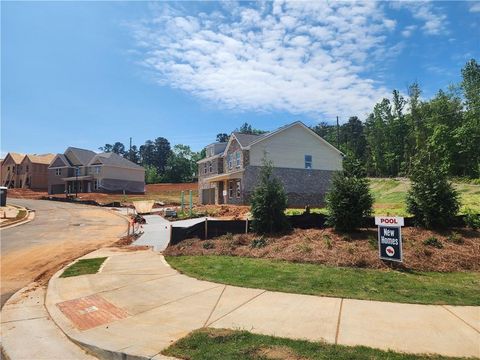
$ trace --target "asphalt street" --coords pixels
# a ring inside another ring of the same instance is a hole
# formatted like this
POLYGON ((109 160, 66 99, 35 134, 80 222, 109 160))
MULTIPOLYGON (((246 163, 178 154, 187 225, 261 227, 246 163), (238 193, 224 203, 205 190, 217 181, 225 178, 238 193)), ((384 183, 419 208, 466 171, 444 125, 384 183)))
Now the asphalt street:
POLYGON ((36 211, 35 219, 28 223, 0 231, 1 245, 1 306, 16 291, 46 273, 50 273, 66 261, 72 260, 85 253, 113 242, 123 235, 126 229, 126 220, 111 211, 97 207, 50 201, 43 200, 9 199, 9 203, 23 206, 36 211))

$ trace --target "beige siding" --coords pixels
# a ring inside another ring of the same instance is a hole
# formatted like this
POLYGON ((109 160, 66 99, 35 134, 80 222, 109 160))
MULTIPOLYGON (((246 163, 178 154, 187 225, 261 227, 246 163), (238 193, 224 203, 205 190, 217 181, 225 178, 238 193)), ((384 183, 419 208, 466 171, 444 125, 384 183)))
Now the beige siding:
POLYGON ((110 179, 119 179, 129 181, 138 181, 143 182, 145 179, 145 173, 143 169, 133 169, 117 167, 103 165, 101 167, 100 174, 94 176, 101 179, 105 178, 110 179))
POLYGON ((328 145, 302 126, 298 124, 276 134, 271 137, 251 146, 250 155, 250 165, 262 165, 262 159, 266 150, 267 158, 273 161, 275 167, 293 168, 297 168, 301 169, 305 168, 304 155, 312 155, 312 168, 319 170, 341 170, 342 166, 342 157, 340 153, 333 149, 328 145))

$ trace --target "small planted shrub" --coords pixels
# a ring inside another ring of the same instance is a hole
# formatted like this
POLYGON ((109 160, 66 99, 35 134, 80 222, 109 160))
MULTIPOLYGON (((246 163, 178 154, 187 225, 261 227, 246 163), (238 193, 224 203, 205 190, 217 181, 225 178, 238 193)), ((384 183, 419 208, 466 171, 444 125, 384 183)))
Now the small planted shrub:
POLYGON ((213 249, 215 248, 215 244, 213 242, 209 241, 205 241, 202 246, 203 248, 208 250, 209 249, 213 249))
POLYGON ((432 236, 423 241, 423 244, 429 246, 436 247, 434 248, 442 249, 443 247, 443 245, 441 241, 436 238, 437 237, 432 236))
POLYGON ((267 240, 262 237, 254 239, 253 239, 250 245, 251 248, 262 248, 266 246, 267 244, 267 240))
POLYGON ((329 250, 333 248, 332 242, 330 236, 328 235, 324 235, 323 238, 325 245, 329 250))
POLYGON ((439 169, 435 164, 431 164, 424 159, 416 162, 414 170, 411 177, 412 183, 411 188, 407 195, 406 203, 408 212, 414 215, 416 223, 421 226, 428 228, 443 228, 451 226, 459 209, 459 196, 457 191, 453 188, 452 184, 448 181, 447 174, 439 169))
POLYGON ((286 216, 285 212, 287 205, 287 197, 283 185, 278 178, 273 176, 273 163, 264 158, 262 167, 260 173, 260 180, 253 193, 251 199, 251 212, 253 217, 252 226, 253 230, 259 234, 278 233, 283 232, 289 229, 290 225, 286 216))
POLYGON ((448 236, 447 240, 452 243, 457 244, 463 244, 464 242, 464 240, 459 233, 455 232, 453 232, 448 236))
POLYGON ((480 214, 478 214, 474 213, 471 209, 466 209, 466 213, 464 219, 466 226, 474 230, 477 230, 479 227, 480 229, 480 214))
POLYGON ((305 254, 310 253, 314 250, 313 249, 312 246, 305 242, 298 244, 296 248, 297 248, 298 251, 305 254))
POLYGON ((373 249, 377 250, 378 248, 378 239, 373 236, 369 236, 368 239, 369 244, 373 249))
POLYGON ((363 226, 364 218, 370 216, 372 212, 373 198, 370 192, 368 180, 363 169, 358 161, 347 157, 344 161, 344 170, 336 173, 333 178, 331 190, 327 193, 326 200, 326 204, 328 212, 327 224, 334 227, 336 230, 345 231, 351 231, 363 226))

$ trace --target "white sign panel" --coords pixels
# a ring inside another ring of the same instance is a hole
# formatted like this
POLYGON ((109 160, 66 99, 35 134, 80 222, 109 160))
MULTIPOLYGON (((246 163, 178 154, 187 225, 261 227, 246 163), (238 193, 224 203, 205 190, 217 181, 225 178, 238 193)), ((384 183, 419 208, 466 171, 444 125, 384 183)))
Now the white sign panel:
POLYGON ((396 227, 404 226, 404 218, 402 217, 375 217, 375 225, 384 226, 398 226, 396 227))

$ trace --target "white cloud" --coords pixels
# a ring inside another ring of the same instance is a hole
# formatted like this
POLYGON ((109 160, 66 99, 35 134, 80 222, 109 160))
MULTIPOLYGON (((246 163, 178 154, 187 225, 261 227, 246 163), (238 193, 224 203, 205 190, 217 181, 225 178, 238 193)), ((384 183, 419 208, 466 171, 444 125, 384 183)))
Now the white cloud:
POLYGON ((196 96, 232 109, 269 111, 346 116, 353 115, 363 116, 372 109, 373 104, 389 92, 373 78, 365 75, 366 71, 385 61, 391 54, 397 54, 403 47, 402 42, 389 49, 386 44, 386 35, 395 28, 396 22, 386 17, 381 4, 373 2, 292 2, 276 1, 272 3, 257 3, 248 7, 244 5, 232 8, 226 13, 219 12, 205 13, 195 16, 181 14, 165 5, 162 10, 143 22, 134 26, 135 37, 142 52, 142 64, 153 70, 159 83, 186 91, 196 96))
POLYGON ((472 12, 480 12, 480 1, 472 1, 470 4, 469 11, 472 12))
POLYGON ((405 8, 409 10, 414 18, 421 21, 424 24, 421 28, 426 34, 431 35, 438 35, 448 33, 447 26, 447 17, 445 14, 441 13, 440 9, 436 8, 432 2, 426 1, 401 1, 390 4, 394 9, 405 8))
POLYGON ((406 26, 402 32, 401 31, 402 36, 407 37, 407 38, 411 36, 417 27, 418 26, 412 25, 408 26, 406 26))

